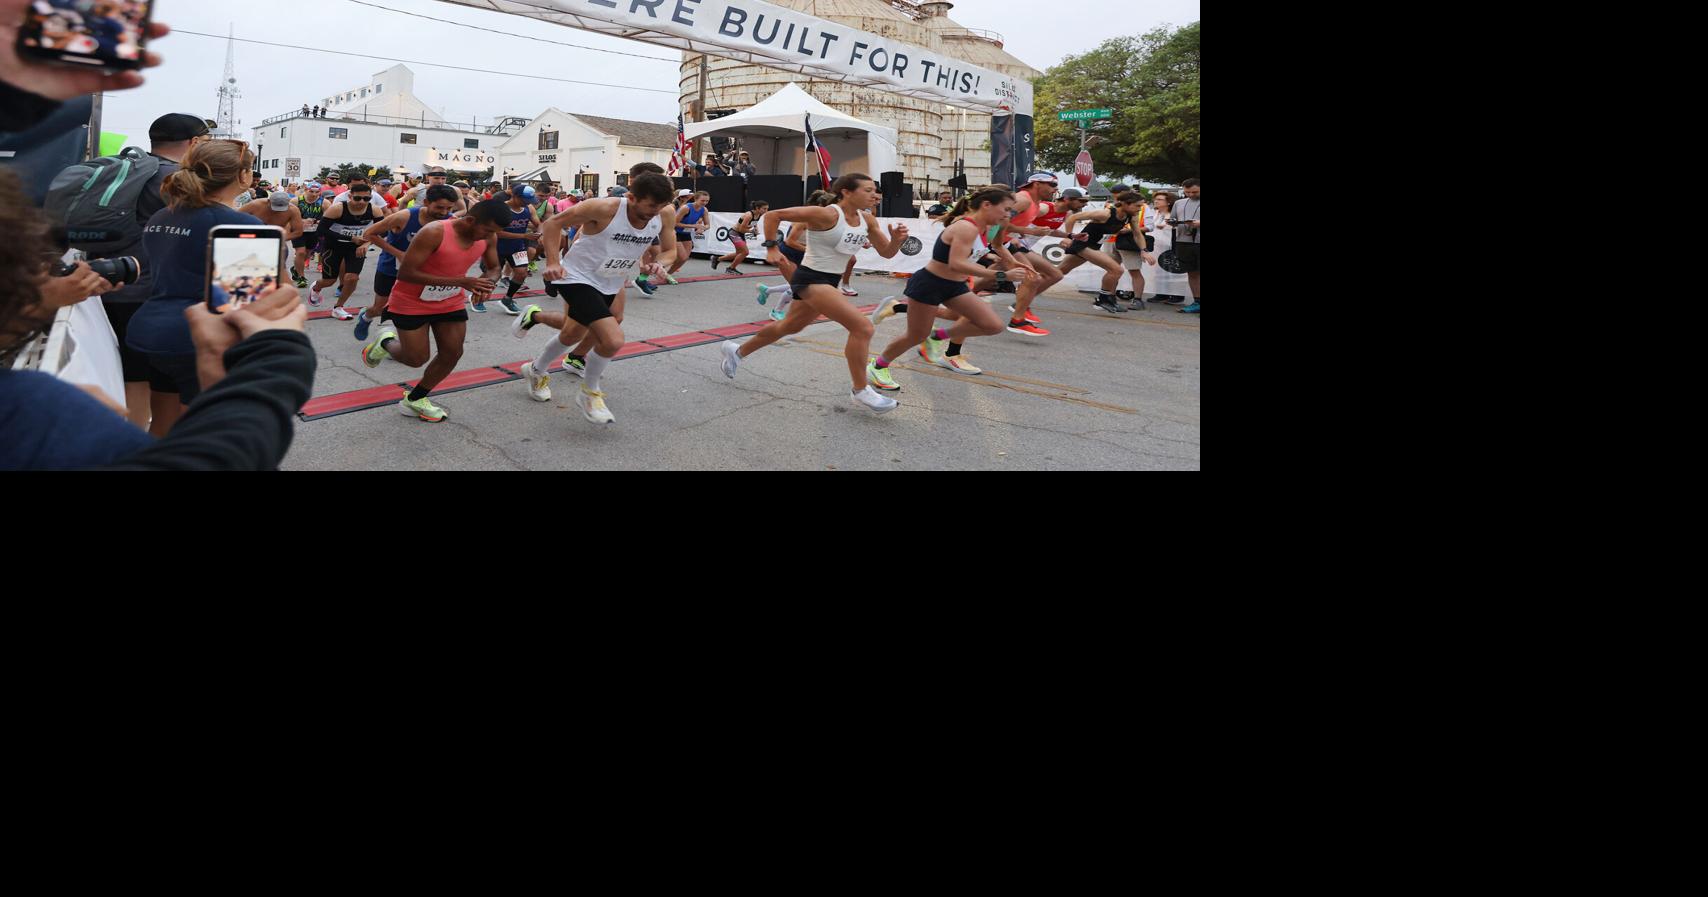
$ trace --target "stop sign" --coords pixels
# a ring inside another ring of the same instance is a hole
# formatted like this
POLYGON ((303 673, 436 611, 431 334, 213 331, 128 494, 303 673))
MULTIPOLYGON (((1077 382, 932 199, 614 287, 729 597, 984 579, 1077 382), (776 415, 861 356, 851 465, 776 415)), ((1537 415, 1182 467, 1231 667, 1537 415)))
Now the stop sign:
POLYGON ((1081 188, 1088 187, 1093 177, 1093 162, 1089 151, 1082 150, 1075 161, 1076 178, 1081 188))

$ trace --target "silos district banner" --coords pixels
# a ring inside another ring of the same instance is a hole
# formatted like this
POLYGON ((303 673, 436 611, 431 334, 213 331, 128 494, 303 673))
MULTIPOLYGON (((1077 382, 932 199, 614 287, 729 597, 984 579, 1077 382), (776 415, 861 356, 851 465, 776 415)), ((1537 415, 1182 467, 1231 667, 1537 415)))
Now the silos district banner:
POLYGON ((1024 80, 961 61, 937 51, 863 31, 756 0, 466 0, 446 1, 508 12, 666 46, 699 51, 816 76, 856 82, 989 113, 1033 116, 1032 86, 1024 80))

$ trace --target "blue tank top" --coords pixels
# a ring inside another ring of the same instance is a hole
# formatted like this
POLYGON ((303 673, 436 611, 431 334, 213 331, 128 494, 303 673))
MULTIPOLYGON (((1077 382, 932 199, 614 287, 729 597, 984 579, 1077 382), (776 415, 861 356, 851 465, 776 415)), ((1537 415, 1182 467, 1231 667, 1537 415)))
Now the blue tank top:
POLYGON ((704 216, 707 210, 703 208, 697 208, 689 206, 687 211, 679 218, 678 225, 678 230, 687 230, 681 225, 693 225, 698 223, 704 216))
MULTIPOLYGON (((504 229, 503 234, 518 235, 526 233, 533 222, 532 208, 525 206, 520 211, 512 210, 512 222, 504 229)), ((526 245, 525 241, 514 239, 510 240, 502 239, 502 234, 499 242, 501 246, 509 246, 513 248, 500 251, 507 255, 522 248, 526 245)))
MULTIPOLYGON (((406 253, 414 237, 426 224, 420 220, 422 209, 413 207, 409 212, 409 219, 404 230, 400 233, 396 232, 387 234, 384 240, 390 245, 406 253)), ((377 271, 394 277, 398 274, 399 259, 389 253, 383 253, 377 264, 377 271)))

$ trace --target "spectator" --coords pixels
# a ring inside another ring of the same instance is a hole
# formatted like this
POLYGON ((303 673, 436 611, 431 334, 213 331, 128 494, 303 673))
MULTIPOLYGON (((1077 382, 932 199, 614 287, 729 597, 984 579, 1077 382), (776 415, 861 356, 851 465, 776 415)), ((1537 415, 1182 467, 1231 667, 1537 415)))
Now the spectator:
POLYGON ((713 153, 707 153, 703 164, 698 167, 700 177, 719 177, 728 175, 728 170, 724 168, 718 156, 713 153))
POLYGON ((752 165, 747 151, 741 151, 738 155, 738 159, 733 168, 733 173, 741 177, 745 180, 749 177, 758 174, 756 167, 752 165))
POLYGON ((261 225, 260 219, 233 209, 233 200, 246 189, 252 177, 253 154, 242 141, 218 140, 198 145, 184 158, 183 167, 166 179, 162 189, 168 206, 150 218, 142 239, 153 265, 154 277, 149 297, 131 320, 126 343, 145 356, 150 384, 155 392, 176 393, 181 403, 175 407, 158 405, 150 431, 157 436, 165 436, 183 410, 200 391, 196 352, 185 318, 185 309, 202 301, 208 288, 207 270, 208 232, 217 225, 261 225))
POLYGON ((1173 230, 1174 246, 1176 256, 1187 275, 1190 289, 1193 299, 1192 304, 1179 309, 1180 313, 1200 313, 1199 249, 1200 201, 1200 183, 1198 178, 1189 178, 1181 184, 1184 198, 1174 204, 1172 218, 1176 223, 1173 230))
POLYGON ((951 191, 947 190, 939 191, 937 203, 926 209, 926 216, 933 220, 940 220, 950 212, 954 203, 951 191))
POLYGON ((310 108, 308 104, 304 104, 301 111, 301 115, 304 117, 310 116, 310 108))

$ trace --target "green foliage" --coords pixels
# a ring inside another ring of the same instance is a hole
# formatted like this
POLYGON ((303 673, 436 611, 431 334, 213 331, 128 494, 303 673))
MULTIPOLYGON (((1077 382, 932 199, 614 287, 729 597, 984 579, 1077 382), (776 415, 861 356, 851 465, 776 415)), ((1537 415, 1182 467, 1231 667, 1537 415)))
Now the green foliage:
POLYGON ((1109 39, 1092 51, 1062 60, 1035 83, 1035 137, 1040 168, 1070 170, 1080 150, 1077 123, 1057 121, 1057 112, 1106 107, 1113 110, 1113 119, 1087 122, 1088 133, 1108 141, 1090 149, 1096 172, 1129 179, 1140 177, 1153 181, 1176 182, 1199 174, 1199 22, 1178 29, 1160 28, 1141 36, 1109 39))
POLYGON ((371 183, 376 183, 382 179, 393 179, 389 166, 371 166, 365 163, 342 163, 335 168, 323 166, 316 178, 322 180, 333 174, 337 174, 343 182, 348 183, 351 177, 357 175, 368 177, 371 183), (370 169, 374 170, 374 174, 369 174, 370 169))

